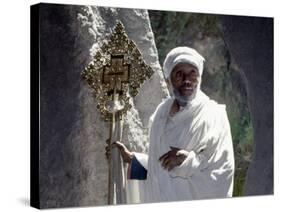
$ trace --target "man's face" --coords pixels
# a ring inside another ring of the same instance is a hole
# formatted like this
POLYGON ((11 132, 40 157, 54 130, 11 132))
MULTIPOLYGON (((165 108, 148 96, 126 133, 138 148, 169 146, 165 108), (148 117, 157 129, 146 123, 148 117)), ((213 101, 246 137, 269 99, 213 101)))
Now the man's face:
POLYGON ((172 71, 171 76, 171 82, 174 88, 178 90, 182 96, 190 96, 193 92, 198 84, 198 73, 197 68, 190 64, 184 63, 180 63, 176 65, 172 71))

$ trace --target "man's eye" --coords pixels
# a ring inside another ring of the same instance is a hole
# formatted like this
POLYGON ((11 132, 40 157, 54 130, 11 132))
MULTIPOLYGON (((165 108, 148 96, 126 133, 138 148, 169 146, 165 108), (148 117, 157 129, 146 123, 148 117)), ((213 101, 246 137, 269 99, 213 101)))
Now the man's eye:
POLYGON ((180 71, 176 73, 176 77, 181 77, 182 76, 182 72, 180 71))
POLYGON ((197 77, 197 75, 196 71, 193 70, 190 74, 192 77, 197 77))
POLYGON ((193 70, 191 72, 192 76, 194 74, 196 74, 196 72, 197 71, 193 70))

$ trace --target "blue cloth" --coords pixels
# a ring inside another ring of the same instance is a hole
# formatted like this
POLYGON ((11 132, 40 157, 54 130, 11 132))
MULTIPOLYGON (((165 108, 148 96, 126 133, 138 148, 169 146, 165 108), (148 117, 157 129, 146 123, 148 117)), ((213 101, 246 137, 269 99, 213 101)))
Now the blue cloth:
POLYGON ((147 179, 147 171, 139 162, 135 156, 134 156, 131 163, 131 166, 130 179, 145 180, 147 179))

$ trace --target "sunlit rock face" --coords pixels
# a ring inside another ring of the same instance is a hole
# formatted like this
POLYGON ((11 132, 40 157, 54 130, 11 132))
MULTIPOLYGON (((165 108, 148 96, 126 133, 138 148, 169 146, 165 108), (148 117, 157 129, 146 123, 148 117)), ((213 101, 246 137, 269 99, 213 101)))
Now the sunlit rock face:
POLYGON ((122 21, 128 35, 138 46, 146 62, 152 67, 155 72, 151 79, 147 80, 140 90, 139 94, 132 102, 133 107, 124 119, 123 142, 133 151, 147 151, 147 138, 149 117, 153 113, 157 106, 168 94, 158 60, 158 54, 156 49, 148 15, 146 10, 95 7, 91 6, 58 5, 50 4, 41 4, 40 9, 40 207, 45 208, 81 206, 107 205, 107 180, 108 166, 105 154, 106 140, 109 136, 109 125, 101 119, 94 100, 91 95, 87 84, 81 80, 80 73, 93 57, 105 38, 109 36, 118 20, 122 21))

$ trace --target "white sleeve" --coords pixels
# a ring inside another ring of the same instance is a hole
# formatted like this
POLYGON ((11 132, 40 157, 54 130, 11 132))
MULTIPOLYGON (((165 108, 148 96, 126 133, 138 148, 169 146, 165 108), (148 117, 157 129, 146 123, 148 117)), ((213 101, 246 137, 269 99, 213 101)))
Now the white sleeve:
POLYGON ((170 172, 170 176, 173 177, 179 177, 186 178, 190 177, 197 171, 204 167, 205 168, 206 166, 202 165, 206 163, 206 157, 202 154, 197 154, 193 151, 189 151, 191 152, 188 152, 187 158, 183 161, 181 165, 177 166, 173 169, 170 172))

